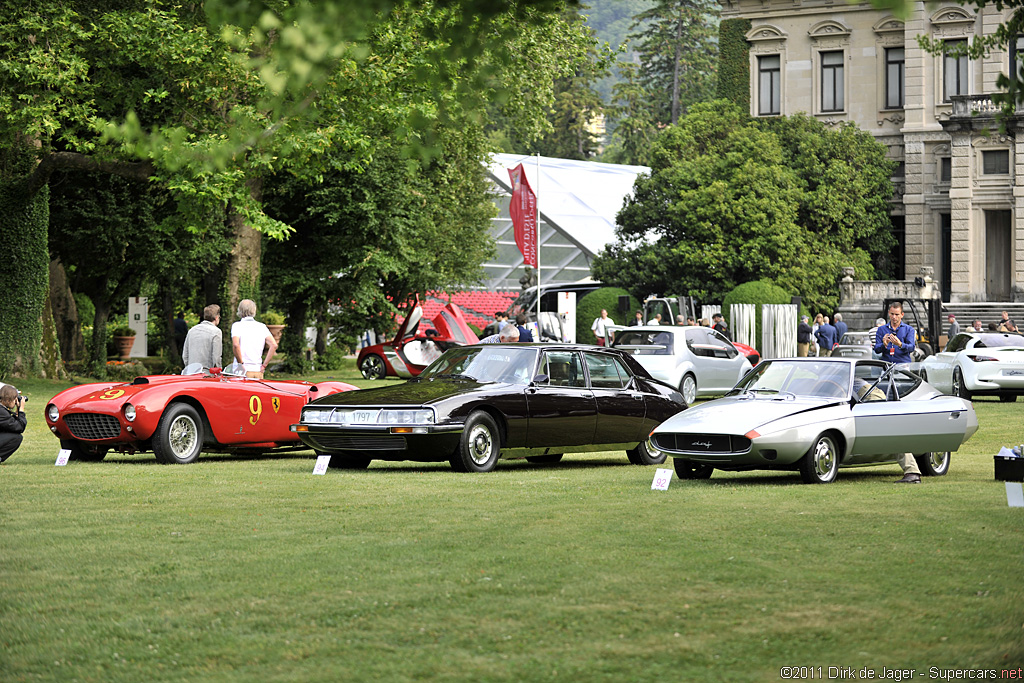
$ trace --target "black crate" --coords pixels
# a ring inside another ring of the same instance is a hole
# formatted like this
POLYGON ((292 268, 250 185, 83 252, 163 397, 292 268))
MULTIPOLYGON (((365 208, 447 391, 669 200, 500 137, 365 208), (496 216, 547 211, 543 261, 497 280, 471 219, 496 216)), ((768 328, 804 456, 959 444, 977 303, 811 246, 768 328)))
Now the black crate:
POLYGON ((995 455, 994 459, 995 480, 1024 482, 1024 458, 1010 457, 995 455))

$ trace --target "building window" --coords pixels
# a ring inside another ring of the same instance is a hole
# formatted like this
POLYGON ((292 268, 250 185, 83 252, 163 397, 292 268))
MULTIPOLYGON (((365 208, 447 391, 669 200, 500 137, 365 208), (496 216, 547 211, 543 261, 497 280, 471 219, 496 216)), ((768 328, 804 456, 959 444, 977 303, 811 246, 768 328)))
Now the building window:
POLYGON ((758 114, 763 115, 778 115, 781 111, 781 55, 769 55, 758 58, 759 83, 759 103, 758 114))
POLYGON ((1019 80, 1022 62, 1024 62, 1024 36, 1018 35, 1014 40, 1010 42, 1009 49, 1009 61, 1008 68, 1010 79, 1019 80))
POLYGON ((820 52, 821 66, 821 111, 842 111, 844 107, 844 53, 840 51, 820 52))
POLYGON ((952 96, 969 94, 968 77, 968 58, 966 54, 967 44, 967 39, 946 41, 943 62, 944 91, 943 100, 949 102, 952 96))
POLYGON ((1009 174, 1009 150, 982 151, 983 171, 983 175, 1005 175, 1009 174))
POLYGON ((904 48, 886 48, 885 52, 886 70, 885 83, 886 91, 885 108, 902 108, 904 104, 904 83, 905 69, 904 48))
POLYGON ((940 171, 939 169, 939 181, 947 183, 951 182, 951 157, 941 157, 939 160, 940 171))

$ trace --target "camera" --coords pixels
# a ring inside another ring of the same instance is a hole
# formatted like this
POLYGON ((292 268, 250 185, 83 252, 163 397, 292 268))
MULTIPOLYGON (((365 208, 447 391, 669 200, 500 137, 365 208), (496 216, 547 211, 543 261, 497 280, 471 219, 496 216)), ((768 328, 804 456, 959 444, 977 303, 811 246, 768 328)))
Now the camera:
POLYGON ((28 402, 28 398, 26 397, 19 391, 18 394, 18 400, 22 400, 26 403, 28 402))

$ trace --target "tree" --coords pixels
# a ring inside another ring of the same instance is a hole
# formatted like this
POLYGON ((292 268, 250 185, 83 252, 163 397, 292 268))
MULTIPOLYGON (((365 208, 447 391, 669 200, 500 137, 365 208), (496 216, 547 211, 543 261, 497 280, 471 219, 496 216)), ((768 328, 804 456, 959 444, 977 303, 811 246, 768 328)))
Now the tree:
POLYGON ((717 30, 718 4, 709 0, 659 0, 654 6, 634 17, 634 27, 641 30, 629 36, 639 41, 638 51, 641 59, 641 77, 646 89, 655 98, 657 115, 662 122, 676 123, 688 104, 712 98, 714 93, 714 78, 717 60, 717 30))
POLYGON ((634 165, 646 165, 648 154, 657 131, 654 113, 654 106, 650 94, 639 80, 636 65, 621 62, 618 67, 623 79, 614 86, 612 105, 608 110, 613 128, 612 140, 604 158, 611 163, 634 165))
POLYGON ((485 0, 421 3, 373 0, 355 5, 344 1, 249 3, 223 1, 167 6, 140 0, 10 0, 0 30, 0 139, 35 160, 7 182, 19 185, 16 195, 32 198, 46 186, 54 170, 89 170, 159 183, 170 192, 186 229, 202 234, 215 214, 232 228, 236 245, 228 265, 224 303, 227 326, 237 298, 258 294, 262 234, 283 238, 290 228, 262 211, 262 178, 286 170, 315 177, 322 173, 325 150, 346 149, 350 166, 357 168, 368 159, 382 111, 395 126, 391 132, 401 147, 427 160, 437 153, 438 129, 482 114, 482 103, 500 91, 507 116, 521 118, 522 129, 535 136, 545 129, 543 111, 551 103, 551 74, 571 73, 587 45, 573 30, 547 18, 562 7, 553 0, 524 0, 513 5, 485 0), (399 61, 385 62, 366 45, 368 32, 401 25, 397 38, 407 45, 399 61), (394 86, 394 72, 424 84, 411 93, 394 86), (533 68, 525 72, 501 67, 514 62, 533 68))
POLYGON ((871 259, 891 249, 887 200, 893 194, 884 147, 851 125, 832 130, 804 115, 770 123, 750 118, 731 103, 720 101, 695 105, 687 116, 660 134, 651 152, 652 175, 638 177, 633 194, 618 216, 617 240, 594 260, 594 276, 606 283, 625 287, 638 296, 652 292, 695 295, 700 300, 718 301, 738 284, 761 279, 771 280, 786 290, 801 293, 810 306, 833 308, 838 298, 838 268, 851 263, 870 272, 871 259))

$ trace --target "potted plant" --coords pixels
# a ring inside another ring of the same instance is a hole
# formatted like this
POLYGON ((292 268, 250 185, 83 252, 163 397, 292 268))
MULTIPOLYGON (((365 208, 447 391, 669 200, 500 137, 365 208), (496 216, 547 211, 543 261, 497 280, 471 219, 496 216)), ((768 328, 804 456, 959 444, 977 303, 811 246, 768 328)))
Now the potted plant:
POLYGON ((275 341, 280 345, 281 336, 285 326, 285 317, 278 311, 271 309, 265 312, 262 317, 264 323, 268 328, 275 341))
POLYGON ((120 360, 128 360, 130 357, 136 334, 135 330, 125 324, 121 324, 113 327, 111 331, 112 336, 119 355, 120 360))

